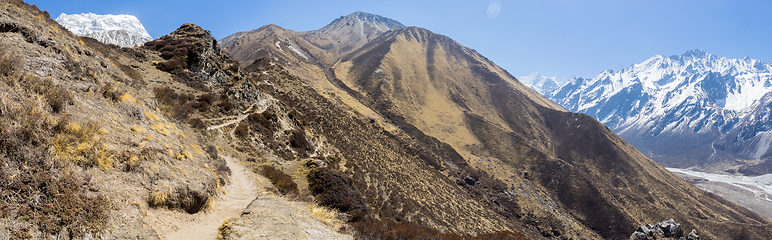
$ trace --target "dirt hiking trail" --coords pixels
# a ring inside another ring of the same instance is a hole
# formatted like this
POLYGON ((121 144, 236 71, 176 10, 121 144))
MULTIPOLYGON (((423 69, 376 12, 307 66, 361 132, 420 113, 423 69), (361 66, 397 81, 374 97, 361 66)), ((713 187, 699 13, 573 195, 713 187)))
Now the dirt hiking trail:
POLYGON ((258 196, 258 187, 250 172, 237 160, 228 156, 221 155, 225 160, 232 172, 231 177, 231 183, 224 187, 224 194, 215 197, 214 208, 207 211, 200 212, 195 214, 188 214, 178 211, 172 211, 165 209, 148 209, 148 222, 156 226, 152 226, 161 238, 166 240, 185 239, 216 239, 218 228, 222 225, 224 221, 230 218, 239 217, 244 209, 258 196))

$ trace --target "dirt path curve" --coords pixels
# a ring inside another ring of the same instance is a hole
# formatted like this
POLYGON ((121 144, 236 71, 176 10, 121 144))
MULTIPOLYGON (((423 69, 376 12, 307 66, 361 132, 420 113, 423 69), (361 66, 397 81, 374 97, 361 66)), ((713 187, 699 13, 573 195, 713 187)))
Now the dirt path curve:
POLYGON ((249 114, 254 113, 261 113, 265 111, 271 104, 272 100, 271 98, 267 98, 259 101, 250 107, 246 110, 237 115, 227 116, 216 118, 206 119, 202 119, 202 121, 209 123, 214 125, 207 127, 206 129, 209 130, 219 129, 224 127, 238 123, 242 121, 247 118, 249 114), (258 110, 254 110, 254 106, 258 106, 258 110), (212 124, 215 122, 221 122, 221 124, 212 124))
POLYGON ((181 239, 205 239, 210 240, 216 238, 218 229, 226 219, 240 216, 242 212, 258 195, 258 188, 249 171, 237 160, 228 156, 221 156, 226 160, 227 164, 232 171, 230 184, 224 187, 225 192, 223 195, 217 196, 214 209, 205 212, 194 214, 188 219, 174 219, 181 221, 176 224, 174 231, 166 232, 158 232, 166 240, 181 239))

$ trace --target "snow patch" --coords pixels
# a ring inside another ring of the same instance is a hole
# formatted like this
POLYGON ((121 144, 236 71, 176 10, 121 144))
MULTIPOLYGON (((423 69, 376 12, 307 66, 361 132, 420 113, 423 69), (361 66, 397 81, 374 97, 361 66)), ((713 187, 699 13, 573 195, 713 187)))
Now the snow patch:
POLYGON ((287 44, 288 48, 297 54, 302 57, 307 61, 309 61, 309 57, 304 53, 298 49, 296 48, 291 44, 287 44))
POLYGON ((760 132, 756 134, 757 141, 756 148, 753 154, 752 153, 753 158, 758 159, 762 157, 763 155, 767 153, 771 146, 772 142, 772 131, 763 131, 765 132, 760 132))
POLYGON ((284 53, 283 49, 281 47, 281 42, 277 41, 276 43, 275 41, 275 46, 283 53, 284 53))

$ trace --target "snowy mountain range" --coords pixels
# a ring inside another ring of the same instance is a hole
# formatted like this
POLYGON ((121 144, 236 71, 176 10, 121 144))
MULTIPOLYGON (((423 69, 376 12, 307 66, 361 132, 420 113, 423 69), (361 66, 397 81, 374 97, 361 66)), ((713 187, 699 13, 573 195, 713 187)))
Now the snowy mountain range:
POLYGON ((739 171, 752 171, 752 165, 769 160, 772 155, 770 148, 772 141, 772 122, 769 114, 772 103, 772 64, 749 58, 733 59, 713 55, 700 50, 691 50, 681 55, 666 57, 657 55, 641 63, 619 71, 606 70, 592 79, 573 78, 552 91, 539 91, 554 101, 572 111, 588 114, 598 119, 640 150, 664 165, 675 167, 696 167, 710 171, 738 169, 737 166, 744 165, 739 171))
POLYGON ((517 79, 527 86, 540 93, 552 92, 559 87, 559 85, 555 77, 550 77, 542 76, 537 72, 536 72, 526 76, 517 77, 519 78, 517 79))
POLYGON ((153 39, 148 33, 144 27, 136 17, 131 15, 99 15, 91 13, 76 14, 68 15, 63 13, 55 20, 74 34, 78 36, 84 36, 93 38, 107 44, 113 44, 125 47, 131 47, 143 44, 153 39))

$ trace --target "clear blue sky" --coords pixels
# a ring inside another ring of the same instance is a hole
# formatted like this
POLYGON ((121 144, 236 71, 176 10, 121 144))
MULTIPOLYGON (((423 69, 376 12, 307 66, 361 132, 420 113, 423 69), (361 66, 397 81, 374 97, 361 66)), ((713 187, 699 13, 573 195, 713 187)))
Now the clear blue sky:
POLYGON ((523 76, 535 72, 548 76, 556 76, 558 80, 572 76, 592 77, 607 69, 617 70, 643 61, 656 54, 667 56, 681 54, 691 49, 699 48, 715 55, 734 58, 749 56, 769 63, 772 58, 772 1, 762 0, 603 0, 533 0, 525 1, 489 0, 448 0, 438 1, 404 0, 391 1, 381 0, 326 1, 290 0, 255 1, 195 0, 190 1, 142 0, 127 1, 113 0, 26 0, 51 13, 54 19, 61 13, 131 14, 137 16, 154 39, 167 34, 186 22, 195 23, 209 30, 219 39, 236 32, 255 29, 267 24, 276 24, 288 29, 303 31, 321 28, 338 17, 357 11, 365 11, 394 19, 406 25, 422 27, 447 36, 481 53, 516 76, 523 76))

